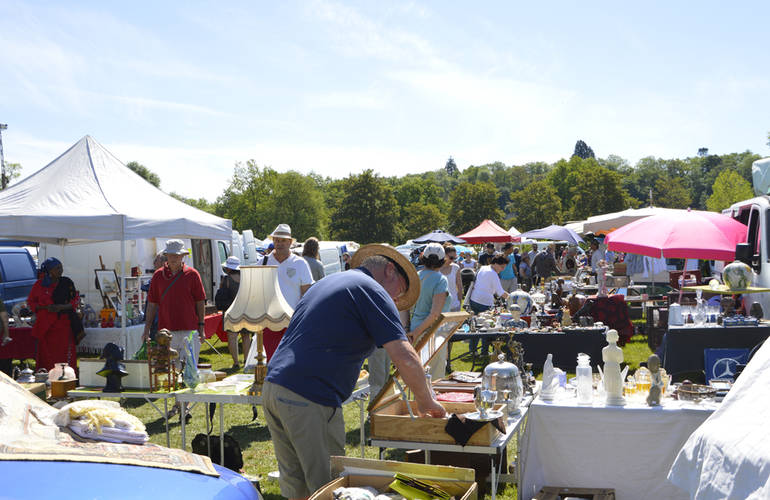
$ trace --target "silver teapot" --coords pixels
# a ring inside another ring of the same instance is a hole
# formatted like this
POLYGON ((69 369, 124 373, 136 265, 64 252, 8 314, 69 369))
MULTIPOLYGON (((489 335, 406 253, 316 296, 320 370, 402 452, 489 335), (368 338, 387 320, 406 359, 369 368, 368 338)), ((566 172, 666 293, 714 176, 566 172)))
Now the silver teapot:
POLYGON ((45 368, 41 368, 36 372, 34 376, 35 382, 40 383, 46 383, 48 380, 48 373, 46 369, 45 368))
POLYGON ((34 372, 27 364, 25 369, 21 370, 17 367, 14 367, 13 374, 14 377, 18 383, 35 383, 35 377, 34 372))
POLYGON ((507 414, 510 416, 520 413, 519 407, 522 401, 523 395, 523 386, 519 370, 515 364, 505 361, 505 354, 498 354, 498 361, 487 365, 483 371, 482 384, 483 388, 497 391, 497 402, 506 404, 507 408, 507 414))

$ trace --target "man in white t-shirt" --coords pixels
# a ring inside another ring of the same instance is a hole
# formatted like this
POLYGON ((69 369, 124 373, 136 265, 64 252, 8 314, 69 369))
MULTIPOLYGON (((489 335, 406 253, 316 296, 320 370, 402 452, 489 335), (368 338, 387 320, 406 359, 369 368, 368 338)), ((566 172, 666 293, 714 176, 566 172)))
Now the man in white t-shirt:
MULTIPOLYGON (((296 241, 291 235, 291 227, 287 224, 279 224, 269 236, 274 245, 274 251, 262 260, 260 264, 278 266, 278 279, 281 292, 287 302, 292 308, 296 308, 298 302, 314 281, 307 263, 303 258, 293 254, 290 250, 292 244, 296 241)), ((263 332, 264 347, 268 363, 283 336, 285 330, 275 331, 265 328, 263 332)))

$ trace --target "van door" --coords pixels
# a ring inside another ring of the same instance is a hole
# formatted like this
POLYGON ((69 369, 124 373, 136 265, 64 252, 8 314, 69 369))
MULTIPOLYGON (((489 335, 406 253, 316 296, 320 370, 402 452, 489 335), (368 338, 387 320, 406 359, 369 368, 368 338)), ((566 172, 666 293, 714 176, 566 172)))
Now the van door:
MULTIPOLYGON (((770 208, 752 204, 748 220, 747 242, 752 252, 750 265, 754 273, 753 286, 764 287, 770 286, 770 264, 767 247, 770 240, 770 208), (763 237, 769 241, 762 242, 763 237)), ((770 317, 770 298, 768 293, 745 294, 745 302, 747 310, 751 307, 752 303, 757 302, 762 306, 764 319, 770 317)))

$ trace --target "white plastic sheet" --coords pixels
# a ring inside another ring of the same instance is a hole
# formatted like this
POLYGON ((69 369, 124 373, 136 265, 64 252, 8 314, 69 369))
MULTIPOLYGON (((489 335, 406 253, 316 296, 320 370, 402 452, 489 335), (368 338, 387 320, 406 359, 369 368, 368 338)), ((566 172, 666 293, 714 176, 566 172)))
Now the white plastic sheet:
POLYGON ((724 400, 721 407, 690 436, 673 463, 668 477, 670 481, 688 492, 691 498, 699 500, 750 499, 770 499, 770 428, 766 420, 770 414, 770 343, 766 342, 750 362, 724 400))

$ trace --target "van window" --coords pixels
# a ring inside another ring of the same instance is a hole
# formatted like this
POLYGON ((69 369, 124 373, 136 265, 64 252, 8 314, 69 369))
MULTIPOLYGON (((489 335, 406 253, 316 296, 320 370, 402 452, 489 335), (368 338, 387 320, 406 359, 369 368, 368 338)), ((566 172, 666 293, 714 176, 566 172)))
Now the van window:
POLYGON ((218 241, 218 249, 220 261, 220 264, 224 264, 227 259, 228 255, 227 248, 225 242, 221 241, 218 241))
POLYGON ((0 260, 2 263, 3 277, 4 281, 16 281, 32 279, 36 279, 36 274, 34 269, 30 262, 30 258, 27 253, 9 253, 5 254, 0 254, 0 260))

